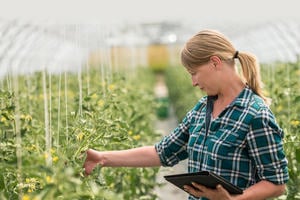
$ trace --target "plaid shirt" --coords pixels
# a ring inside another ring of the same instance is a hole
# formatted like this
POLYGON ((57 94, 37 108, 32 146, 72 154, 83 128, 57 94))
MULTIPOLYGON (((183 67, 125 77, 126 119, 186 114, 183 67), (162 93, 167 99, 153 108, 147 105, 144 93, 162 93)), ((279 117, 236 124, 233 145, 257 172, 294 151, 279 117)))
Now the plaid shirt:
MULTIPOLYGON (((282 141, 283 135, 283 131, 279 128, 271 111, 264 103, 262 99, 253 93, 251 89, 246 87, 235 100, 223 110, 221 114, 216 118, 211 120, 207 137, 206 134, 205 122, 207 97, 202 98, 171 134, 163 138, 155 147, 163 166, 172 166, 176 164, 180 161, 188 158, 188 172, 195 172, 204 170, 211 171, 223 177, 233 184, 245 189, 261 180, 267 180, 275 184, 285 184, 288 180, 287 161, 284 154, 282 141)), ((188 199, 198 199, 191 196, 188 199)))

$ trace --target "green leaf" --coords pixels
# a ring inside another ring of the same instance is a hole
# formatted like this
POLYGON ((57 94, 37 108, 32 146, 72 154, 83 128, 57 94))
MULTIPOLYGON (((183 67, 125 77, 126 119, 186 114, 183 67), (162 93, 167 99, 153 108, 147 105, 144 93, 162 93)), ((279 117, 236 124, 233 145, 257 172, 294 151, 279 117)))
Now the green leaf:
POLYGON ((296 160, 299 164, 300 162, 300 148, 295 150, 296 158, 296 160))
POLYGON ((296 95, 294 102, 299 102, 300 100, 300 95, 298 95, 297 97, 296 95))

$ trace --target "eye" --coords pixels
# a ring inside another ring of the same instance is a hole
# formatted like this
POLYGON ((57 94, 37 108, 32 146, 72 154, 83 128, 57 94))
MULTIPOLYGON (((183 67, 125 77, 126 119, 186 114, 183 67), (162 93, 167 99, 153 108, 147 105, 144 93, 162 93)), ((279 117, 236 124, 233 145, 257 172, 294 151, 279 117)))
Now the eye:
POLYGON ((192 76, 196 74, 196 72, 194 71, 188 70, 190 71, 188 71, 191 76, 192 74, 192 76))
POLYGON ((190 75, 192 76, 196 75, 196 72, 191 72, 190 75))

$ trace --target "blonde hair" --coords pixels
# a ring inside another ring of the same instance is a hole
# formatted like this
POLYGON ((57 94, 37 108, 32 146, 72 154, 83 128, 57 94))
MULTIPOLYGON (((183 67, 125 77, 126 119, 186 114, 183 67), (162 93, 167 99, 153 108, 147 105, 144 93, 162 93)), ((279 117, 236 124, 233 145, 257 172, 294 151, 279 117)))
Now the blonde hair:
POLYGON ((189 69, 197 67, 206 63, 210 61, 210 56, 218 56, 222 60, 235 67, 234 59, 237 58, 241 64, 242 74, 241 79, 244 80, 253 91, 256 94, 263 98, 266 103, 268 100, 263 94, 262 87, 262 83, 260 75, 260 69, 256 57, 252 54, 244 52, 237 51, 229 40, 224 35, 217 31, 213 30, 203 30, 195 35, 186 43, 181 52, 181 61, 184 66, 189 69))

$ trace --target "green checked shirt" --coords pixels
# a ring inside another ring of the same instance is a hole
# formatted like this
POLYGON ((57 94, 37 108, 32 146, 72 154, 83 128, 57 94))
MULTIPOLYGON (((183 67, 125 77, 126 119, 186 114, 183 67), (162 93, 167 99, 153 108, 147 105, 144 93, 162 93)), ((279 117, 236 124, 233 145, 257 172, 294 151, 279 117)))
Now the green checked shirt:
MULTIPOLYGON (((288 180, 288 176, 287 161, 283 149, 283 131, 278 126, 272 113, 259 96, 255 95, 249 87, 245 87, 239 95, 231 104, 227 106, 217 118, 211 120, 207 137, 205 137, 205 121, 207 97, 202 98, 177 127, 171 134, 163 138, 155 147, 163 166, 172 166, 176 164, 180 161, 188 158, 188 172, 196 172, 205 170, 211 171, 223 177, 233 184, 243 189, 245 189, 261 180, 267 180, 275 184, 285 184, 288 180)), ((198 199, 190 195, 189 199, 193 200, 198 199)))

